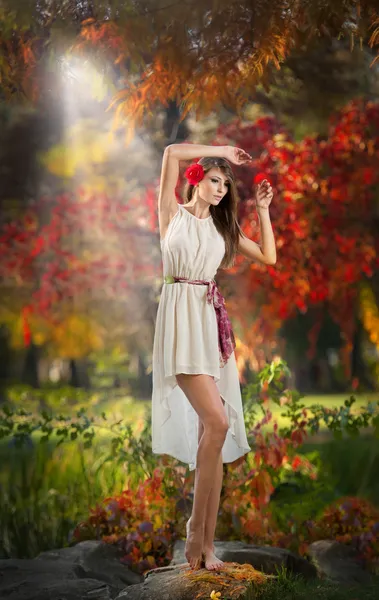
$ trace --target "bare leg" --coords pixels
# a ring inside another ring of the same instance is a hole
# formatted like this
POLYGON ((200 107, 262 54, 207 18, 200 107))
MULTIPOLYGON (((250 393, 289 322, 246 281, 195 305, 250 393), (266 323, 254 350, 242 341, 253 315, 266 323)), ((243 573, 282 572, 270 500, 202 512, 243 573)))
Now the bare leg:
MULTIPOLYGON (((223 467, 222 456, 220 455, 211 492, 208 501, 206 511, 205 530, 204 534, 203 553, 205 556, 205 567, 209 570, 218 570, 224 566, 223 562, 215 556, 213 543, 215 534, 222 486, 223 472, 223 467)), ((199 443, 204 431, 204 427, 199 418, 199 443)), ((196 484, 196 477, 195 479, 195 486, 196 484)))
POLYGON ((185 550, 186 558, 192 568, 199 568, 201 563, 204 540, 206 512, 209 498, 215 479, 215 474, 220 463, 221 452, 228 428, 228 422, 216 384, 211 376, 202 374, 197 375, 177 374, 178 384, 185 394, 204 425, 204 431, 198 446, 194 496, 192 514, 187 527, 187 538, 185 550))

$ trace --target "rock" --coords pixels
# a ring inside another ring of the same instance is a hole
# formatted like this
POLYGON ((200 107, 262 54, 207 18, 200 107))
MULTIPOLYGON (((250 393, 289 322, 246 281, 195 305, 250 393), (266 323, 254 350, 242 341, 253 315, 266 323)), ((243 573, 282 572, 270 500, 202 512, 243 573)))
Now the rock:
POLYGON ((118 561, 122 557, 122 553, 114 546, 101 542, 92 540, 88 540, 77 544, 69 548, 66 548, 40 553, 35 560, 42 560, 65 561, 73 566, 75 573, 78 578, 85 578, 94 579, 111 584, 118 589, 122 589, 127 585, 135 584, 143 580, 143 576, 139 575, 128 569, 126 565, 118 561))
POLYGON ((174 565, 149 571, 145 575, 145 580, 142 584, 130 586, 120 593, 115 600, 193 600, 198 597, 209 598, 212 590, 219 591, 223 596, 227 588, 228 597, 239 598, 244 597, 251 581, 262 584, 272 576, 259 573, 250 565, 242 565, 235 563, 226 563, 225 568, 217 572, 212 572, 205 569, 191 570, 188 564, 174 565))
POLYGON ((104 543, 100 541, 85 541, 71 547, 41 553, 34 559, 0 559, 0 598, 11 600, 83 600, 87 598, 94 600, 107 600, 113 598, 128 585, 135 584, 143 580, 143 576, 139 576, 130 570, 117 559, 121 556, 116 547, 104 543))
POLYGON ((334 540, 319 540, 311 544, 308 548, 307 553, 316 567, 320 577, 327 578, 333 581, 343 583, 369 583, 371 580, 371 574, 365 570, 363 563, 359 559, 355 550, 350 546, 338 542, 334 540))
MULTIPOLYGON (((242 594, 251 581, 263 583, 283 567, 293 573, 309 578, 318 576, 316 567, 306 560, 286 550, 268 546, 258 546, 235 541, 215 542, 216 554, 227 564, 221 572, 210 572, 204 568, 197 571, 191 570, 184 556, 184 539, 175 542, 173 559, 168 567, 149 570, 144 576, 135 574, 119 561, 121 554, 117 547, 98 541, 84 541, 72 547, 44 552, 33 559, 0 559, 0 596, 3 600, 193 600, 200 592, 222 591, 227 584, 229 592, 237 586, 237 592, 242 594)), ((324 559, 321 553, 320 565, 324 559)))
POLYGON ((164 569, 153 569, 146 574, 144 583, 130 586, 124 590, 114 600, 193 600, 194 596, 194 587, 183 578, 183 573, 186 567, 182 565, 168 566, 164 569))
MULTIPOLYGON (((290 572, 294 574, 298 574, 308 579, 317 577, 317 570, 309 561, 287 550, 269 546, 261 546, 235 541, 215 541, 214 543, 216 556, 225 562, 234 562, 242 564, 250 564, 256 569, 267 574, 277 574, 278 569, 284 567, 290 572)), ((173 558, 170 564, 175 565, 185 563, 184 549, 185 543, 183 540, 178 540, 174 547, 173 558)))

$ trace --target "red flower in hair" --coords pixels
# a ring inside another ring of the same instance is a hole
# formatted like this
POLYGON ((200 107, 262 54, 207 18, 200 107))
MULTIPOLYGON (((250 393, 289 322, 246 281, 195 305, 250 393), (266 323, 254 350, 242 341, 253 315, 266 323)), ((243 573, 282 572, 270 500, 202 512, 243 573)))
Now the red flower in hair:
POLYGON ((194 163, 190 166, 186 169, 185 174, 184 174, 190 185, 195 185, 201 181, 203 179, 204 175, 204 170, 203 166, 198 163, 194 163))

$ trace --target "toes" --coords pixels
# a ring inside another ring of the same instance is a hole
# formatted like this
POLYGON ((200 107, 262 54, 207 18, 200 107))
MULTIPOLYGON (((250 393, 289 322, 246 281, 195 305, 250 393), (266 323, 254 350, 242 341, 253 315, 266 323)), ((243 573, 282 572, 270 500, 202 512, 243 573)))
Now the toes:
POLYGON ((199 559, 191 559, 189 562, 190 568, 194 570, 201 568, 201 560, 199 559))

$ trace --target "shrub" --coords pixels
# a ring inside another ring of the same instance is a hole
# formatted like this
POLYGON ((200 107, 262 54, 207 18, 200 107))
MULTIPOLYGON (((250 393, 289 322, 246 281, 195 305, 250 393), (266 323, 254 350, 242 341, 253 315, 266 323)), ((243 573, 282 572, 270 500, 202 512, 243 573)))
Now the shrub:
POLYGON ((88 539, 101 539, 105 542, 115 544, 124 553, 120 560, 140 574, 149 569, 161 566, 166 566, 172 558, 171 550, 175 536, 175 524, 173 519, 175 515, 175 499, 163 495, 162 473, 159 469, 155 469, 152 477, 140 483, 136 490, 127 489, 117 496, 104 499, 95 509, 91 509, 91 515, 86 521, 80 522, 74 530, 73 537, 76 541, 82 541, 88 539))

